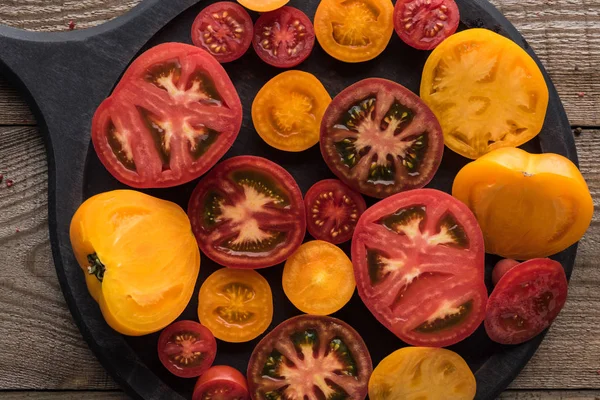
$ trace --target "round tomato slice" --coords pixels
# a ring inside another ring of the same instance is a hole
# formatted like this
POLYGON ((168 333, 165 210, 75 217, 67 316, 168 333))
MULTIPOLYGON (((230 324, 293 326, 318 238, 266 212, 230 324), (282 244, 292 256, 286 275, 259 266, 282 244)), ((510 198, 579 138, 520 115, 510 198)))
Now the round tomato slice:
POLYGON ((177 321, 166 328, 161 334, 158 341, 158 353, 160 361, 170 372, 179 377, 188 378, 201 376, 212 364, 216 356, 216 342, 215 338, 209 329, 195 321, 177 321))
POLYGON ((520 344, 533 338, 549 327, 562 309, 567 298, 568 284, 564 270, 559 262, 546 258, 539 258, 527 261, 515 266, 504 274, 495 287, 488 301, 485 319, 485 328, 488 335, 493 341, 504 344, 520 344))
POLYGON ((127 70, 111 96, 104 101, 95 113, 92 123, 92 141, 99 158, 110 173, 122 183, 138 188, 167 187, 179 185, 197 178, 211 168, 226 152, 234 142, 241 126, 242 114, 241 102, 231 81, 222 66, 204 50, 190 45, 175 43, 165 43, 152 48, 136 59, 127 70))
POLYGON ((437 46, 444 40, 456 32, 460 19, 459 10, 454 0, 431 0, 427 1, 419 0, 397 0, 394 11, 394 27, 397 34, 406 44, 417 49, 424 50, 431 50, 437 46))
POLYGON ((369 78, 350 86, 336 96, 326 111, 322 121, 320 143, 322 155, 329 167, 342 181, 355 190, 372 197, 383 198, 401 191, 423 187, 432 179, 440 164, 443 153, 443 136, 439 123, 429 108, 414 94, 404 87, 394 82, 377 78, 369 78))
POLYGON ((257 94, 252 105, 252 118, 254 126, 258 133, 265 142, 276 149, 294 152, 303 151, 318 143, 320 126, 323 115, 327 107, 331 103, 331 98, 321 82, 312 74, 305 72, 293 70, 284 72, 278 75, 265 84, 257 94))
POLYGON ((273 306, 272 293, 269 285, 265 278, 255 271, 224 268, 216 271, 205 280, 200 289, 198 303, 198 315, 200 322, 210 329, 216 338, 228 342, 236 343, 249 341, 256 338, 266 330, 272 321, 273 313, 273 306))
POLYGON ((387 47, 393 32, 393 18, 394 7, 390 0, 321 0, 317 9, 314 20, 316 37, 323 49, 331 56, 341 61, 353 63, 367 61, 377 57, 387 47))
POLYGON ((484 281, 484 246, 482 233, 473 214, 465 205, 444 192, 431 189, 420 189, 398 194, 379 202, 367 210, 359 220, 352 242, 352 258, 359 295, 368 308, 379 321, 403 341, 416 346, 443 347, 459 342, 473 333, 483 320, 487 295, 487 290, 484 281))
POLYGON ((443 129, 445 143, 450 149, 467 158, 475 159, 495 149, 506 147, 517 147, 535 137, 541 130, 547 110, 549 94, 543 75, 534 60, 520 47, 509 39, 486 29, 469 29, 453 35, 439 45, 431 54, 424 67, 420 91, 421 98, 427 103, 438 118, 443 129))
POLYGON ((192 400, 250 400, 247 382, 243 374, 237 370, 229 366, 223 365, 213 366, 200 377, 197 382, 194 389, 192 400))
POLYGON ((314 45, 315 38, 313 25, 305 13, 294 7, 285 6, 274 11, 263 14, 257 19, 254 29, 253 47, 260 58, 270 65, 281 68, 291 68, 303 62, 310 54, 314 45))
POLYGON ((299 247, 305 235, 306 223, 305 209, 300 189, 292 176, 280 166, 264 158, 251 156, 238 156, 222 162, 201 180, 191 196, 188 208, 188 214, 201 251, 214 261, 222 265, 235 268, 262 268, 272 266, 283 261, 299 247))
POLYGON ((251 10, 259 12, 267 12, 275 10, 282 7, 290 1, 288 0, 238 0, 238 3, 251 10))
POLYGON ((338 180, 334 179, 326 179, 318 182, 311 187, 306 194, 305 199, 305 204, 307 212, 307 228, 310 234, 316 239, 323 240, 335 244, 339 244, 351 239, 358 220, 366 208, 366 203, 362 196, 338 180))
POLYGON ((344 399, 362 400, 366 397, 368 380, 372 370, 372 363, 367 347, 358 333, 351 327, 342 321, 331 317, 307 315, 302 315, 283 322, 261 340, 254 350, 249 361, 247 376, 252 399, 257 400, 282 399, 344 399))
POLYGON ((283 273, 282 284, 284 292, 290 301, 302 312, 315 315, 327 315, 338 311, 350 300, 356 287, 352 263, 346 254, 339 247, 324 241, 317 240, 304 243, 286 262, 283 273))
POLYGON ((191 34, 194 45, 202 48, 207 51, 221 63, 231 62, 239 58, 246 53, 252 41, 253 33, 253 23, 251 18, 246 10, 238 4, 228 1, 223 1, 209 5, 200 12, 193 23, 191 34))

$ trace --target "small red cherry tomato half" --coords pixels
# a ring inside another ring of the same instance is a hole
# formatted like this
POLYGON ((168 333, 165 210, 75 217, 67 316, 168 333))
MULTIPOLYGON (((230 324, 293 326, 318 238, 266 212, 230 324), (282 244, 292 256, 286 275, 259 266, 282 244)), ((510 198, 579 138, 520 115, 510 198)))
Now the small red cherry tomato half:
POLYGON ((442 131, 437 119, 429 108, 419 97, 403 86, 388 80, 377 78, 369 78, 352 85, 344 90, 334 98, 325 112, 321 124, 320 143, 321 151, 325 161, 334 174, 343 182, 355 190, 372 197, 383 198, 402 191, 423 187, 432 179, 440 164, 444 148, 442 131))
POLYGON ((494 287, 502 277, 511 269, 515 266, 519 264, 519 262, 515 260, 511 259, 503 259, 498 262, 494 267, 492 273, 492 282, 494 287))
POLYGON ((214 366, 209 369, 198 379, 193 392, 192 400, 206 400, 210 399, 221 400, 247 400, 250 398, 246 379, 243 374, 234 368, 224 365, 214 366))
POLYGON ((248 49, 252 41, 253 33, 253 23, 251 18, 247 11, 240 5, 229 1, 223 1, 209 5, 200 12, 196 18, 192 26, 191 36, 194 45, 206 50, 221 63, 231 62, 241 57, 248 49))
POLYGON ((420 189, 397 194, 379 202, 365 211, 358 223, 352 241, 352 260, 359 294, 366 306, 381 323, 402 340, 414 346, 443 347, 457 343, 472 334, 483 321, 487 296, 487 291, 484 281, 484 245, 482 232, 473 213, 461 202, 441 191, 430 189, 420 189))
POLYGON ((186 378, 198 377, 204 373, 212 364, 216 356, 216 341, 210 330, 197 322, 185 320, 176 322, 164 329, 161 334, 158 341, 158 353, 161 363, 173 374, 179 377, 186 378))
POLYGON ((564 269, 559 262, 546 258, 539 258, 526 261, 512 268, 500 279, 489 298, 484 325, 488 335, 493 341, 503 344, 520 344, 533 338, 550 326, 563 307, 567 297, 568 285, 564 269))
POLYGON ((455 33, 458 27, 460 20, 459 10, 454 0, 397 0, 394 11, 394 27, 397 34, 406 44, 417 49, 424 50, 432 50, 445 39, 455 33))
POLYGON ((309 18, 300 10, 293 7, 285 6, 274 11, 263 14, 257 19, 254 29, 253 47, 260 58, 267 63, 275 67, 284 68, 291 68, 303 62, 309 55, 313 48, 315 39, 313 26, 309 18))
POLYGON ((219 164, 199 182, 190 199, 188 211, 192 227, 201 251, 212 260, 227 267, 253 269, 267 267, 283 262, 300 246, 305 235, 306 227, 305 207, 300 189, 292 176, 282 167, 264 158, 252 156, 239 156, 224 161, 219 164))
POLYGON ((307 228, 310 234, 316 239, 327 241, 334 244, 339 244, 351 239, 355 228, 359 218, 366 209, 366 205, 365 201, 361 195, 351 189, 340 181, 335 179, 326 179, 318 182, 311 187, 306 194, 305 199, 305 205, 307 212, 307 228))
POLYGON ((253 400, 289 399, 344 399, 361 400, 366 397, 369 378, 373 370, 371 358, 365 343, 357 332, 346 323, 338 319, 325 316, 301 315, 284 321, 263 338, 255 348, 249 361, 247 374, 250 393, 253 400))

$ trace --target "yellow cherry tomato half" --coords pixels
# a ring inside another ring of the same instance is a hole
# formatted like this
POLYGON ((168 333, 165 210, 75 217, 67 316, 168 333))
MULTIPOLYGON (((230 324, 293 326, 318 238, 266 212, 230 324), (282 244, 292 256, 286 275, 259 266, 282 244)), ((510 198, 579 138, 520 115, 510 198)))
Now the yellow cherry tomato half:
POLYGON ((252 105, 252 117, 255 128, 265 142, 276 149, 293 152, 303 151, 318 143, 321 121, 324 113, 331 101, 331 97, 318 79, 310 73, 294 70, 284 72, 276 76, 264 85, 256 96, 252 105))
POLYGON ((545 118, 549 96, 547 85, 537 64, 520 46, 503 36, 485 29, 469 29, 453 35, 441 43, 431 54, 424 67, 420 91, 421 98, 432 110, 437 117, 442 127, 445 143, 450 149, 467 158, 475 159, 493 150, 504 147, 516 147, 530 140, 540 132, 545 118))
POLYGON ((394 352, 382 360, 372 373, 368 386, 369 399, 374 400, 406 400, 410 399, 431 400, 471 400, 475 397, 476 389, 476 381, 472 372, 463 358, 459 355, 449 350, 441 348, 417 347, 405 347, 394 352))
POLYGON ((267 12, 275 10, 282 7, 290 1, 288 0, 238 0, 238 3, 250 10, 260 12, 267 12))
POLYGON ((393 18, 394 6, 390 0, 322 0, 317 9, 314 20, 315 35, 322 48, 331 56, 342 61, 352 63, 367 61, 377 57, 387 47, 393 32, 393 18))
POLYGON ((254 270, 246 270, 223 268, 216 271, 205 280, 200 289, 198 303, 198 315, 200 322, 210 330, 216 338, 228 342, 236 343, 249 341, 256 338, 267 329, 273 319, 273 303, 271 289, 267 280, 254 270))
POLYGON ((342 250, 333 244, 319 240, 304 243, 286 262, 283 274, 282 283, 284 291, 289 300, 300 310, 308 314, 319 315, 329 315, 341 309, 351 298, 356 286, 352 262, 342 250))

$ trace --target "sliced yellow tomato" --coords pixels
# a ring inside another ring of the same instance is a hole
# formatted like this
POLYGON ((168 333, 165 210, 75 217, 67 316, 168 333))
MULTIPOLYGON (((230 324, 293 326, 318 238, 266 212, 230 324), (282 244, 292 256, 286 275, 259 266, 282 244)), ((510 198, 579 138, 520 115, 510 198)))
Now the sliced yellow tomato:
POLYGON ((265 84, 258 93, 252 105, 252 117, 255 128, 263 140, 271 146, 280 150, 296 152, 305 150, 315 145, 319 140, 320 125, 324 113, 331 101, 331 97, 318 79, 310 73, 293 70, 281 73, 265 84))
POLYGON ((407 400, 411 399, 428 400, 471 400, 475 397, 476 389, 476 379, 463 358, 452 351, 441 348, 417 347, 405 347, 394 352, 382 360, 372 373, 368 386, 369 399, 374 400, 407 400))
POLYGON ((453 35, 444 41, 432 52, 424 67, 420 92, 422 98, 436 115, 442 127, 445 143, 452 150, 468 158, 475 159, 495 149, 518 146, 533 138, 540 132, 545 118, 549 96, 547 85, 537 64, 523 49, 509 39, 486 29, 469 29, 453 35))
POLYGON ((592 219, 594 208, 593 201, 585 181, 578 169, 568 158, 555 154, 530 154, 518 148, 507 148, 493 151, 463 167, 456 176, 452 191, 453 196, 465 203, 475 213, 484 235, 486 252, 513 259, 522 260, 547 257, 565 249, 580 239, 587 229, 592 219))
POLYGON ((282 281, 284 291, 289 300, 300 310, 306 313, 316 315, 329 315, 341 309, 351 298, 356 286, 352 262, 342 250, 333 244, 319 240, 304 243, 285 263, 282 281))
POLYGON ((238 3, 247 8, 254 11, 261 12, 267 12, 275 10, 282 7, 290 1, 288 0, 238 0, 238 3))

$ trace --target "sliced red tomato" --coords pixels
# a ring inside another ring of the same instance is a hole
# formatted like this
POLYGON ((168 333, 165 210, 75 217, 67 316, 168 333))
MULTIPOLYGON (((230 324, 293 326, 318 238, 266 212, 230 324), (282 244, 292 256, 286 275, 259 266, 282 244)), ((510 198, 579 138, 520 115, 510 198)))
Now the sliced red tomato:
POLYGON ((249 361, 247 376, 252 400, 291 399, 347 399, 360 400, 366 398, 368 381, 373 369, 370 355, 364 341, 354 329, 339 319, 324 316, 302 315, 283 322, 261 340, 254 350, 249 361))
POLYGON ((511 269, 515 266, 519 264, 519 262, 515 260, 511 259, 503 259, 496 264, 493 269, 492 274, 492 282, 494 287, 502 277, 511 269))
POLYGON ((260 58, 270 65, 281 68, 291 68, 303 62, 309 55, 314 45, 315 38, 313 25, 304 12, 293 7, 285 6, 274 11, 262 14, 255 23, 254 31, 253 47, 260 58))
POLYGON ((209 329, 197 322, 184 320, 176 322, 164 329, 159 338, 158 345, 158 353, 161 363, 172 373, 177 376, 185 378, 197 377, 203 374, 212 364, 216 356, 216 342, 215 338, 209 329))
POLYGON ((484 246, 482 233, 473 214, 464 204, 443 192, 431 189, 421 189, 401 193, 379 202, 367 210, 359 220, 352 242, 352 257, 358 291, 363 301, 377 319, 403 341, 415 346, 444 347, 459 342, 473 333, 483 320, 488 292, 484 283, 484 246))
POLYGON ((432 50, 445 39, 455 33, 458 27, 460 20, 459 10, 454 0, 397 0, 394 11, 394 27, 397 34, 406 44, 417 49, 424 50, 432 50))
POLYGON ((223 1, 209 5, 200 12, 196 18, 192 26, 191 36, 194 45, 202 48, 207 51, 221 63, 231 62, 239 58, 246 53, 252 41, 253 33, 253 23, 251 18, 247 11, 240 5, 229 1, 223 1))
POLYGON ((92 123, 92 141, 99 158, 110 173, 117 179, 125 184, 138 188, 167 187, 178 185, 193 180, 206 172, 222 157, 235 141, 241 125, 242 113, 241 103, 233 84, 220 64, 205 51, 194 46, 177 43, 165 43, 152 48, 136 59, 127 70, 111 96, 104 101, 95 113, 92 123))
POLYGON ((300 189, 292 176, 280 166, 264 158, 251 156, 239 156, 227 160, 221 163, 199 182, 191 197, 188 208, 188 214, 201 251, 214 261, 222 265, 235 268, 259 268, 268 267, 282 262, 300 246, 305 235, 306 223, 305 208, 300 189))
POLYGON ((394 82, 377 78, 368 78, 348 87, 335 97, 322 118, 320 141, 321 152, 330 169, 346 184, 357 191, 372 197, 383 198, 405 190, 424 187, 432 179, 440 164, 444 147, 442 131, 437 119, 428 107, 411 91, 394 82))
POLYGON ((307 228, 310 234, 316 239, 327 241, 336 244, 342 243, 351 239, 355 228, 359 218, 366 209, 366 205, 365 201, 361 195, 351 189, 340 181, 335 179, 326 179, 318 182, 311 187, 306 194, 305 199, 305 204, 307 212, 307 228))
POLYGON ((490 296, 487 306, 485 320, 485 328, 488 335, 493 341, 504 344, 520 344, 533 338, 549 327, 562 309, 567 298, 568 284, 564 270, 559 262, 546 258, 539 258, 524 262, 508 270, 498 282, 490 296))
POLYGON ((192 400, 249 400, 248 386, 244 375, 237 370, 231 367, 223 365, 213 366, 200 377, 197 382, 194 389, 192 400))

